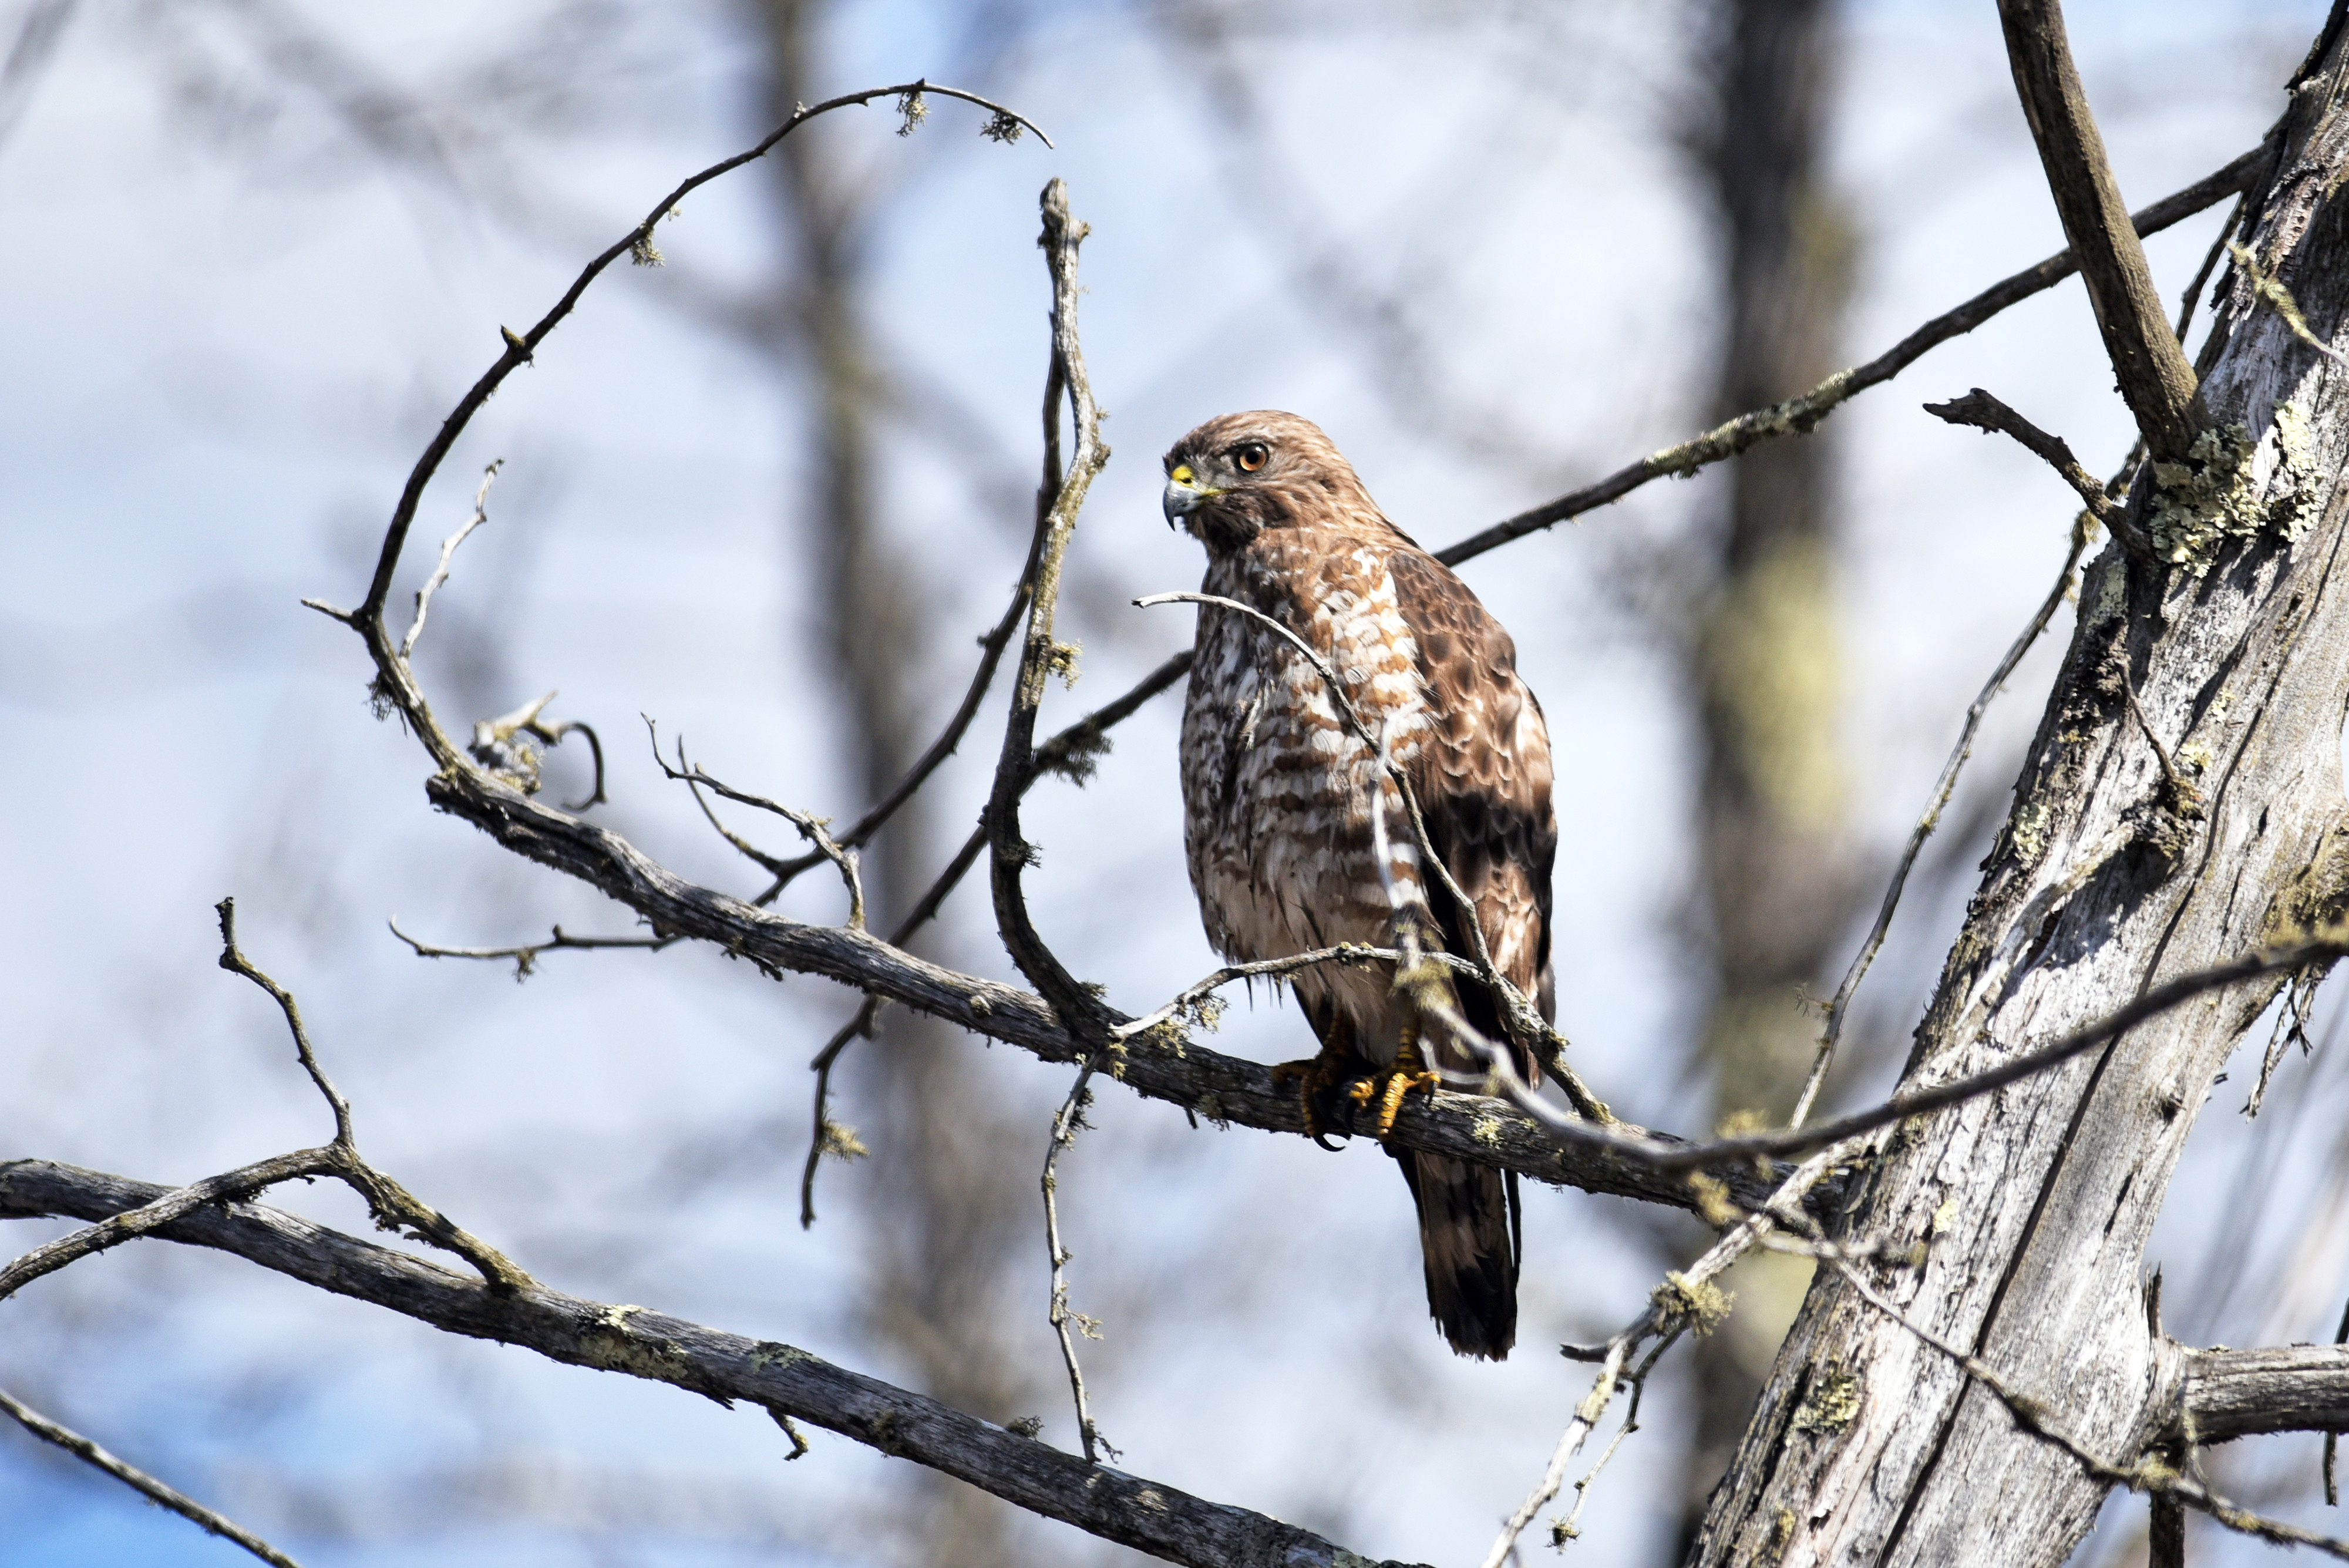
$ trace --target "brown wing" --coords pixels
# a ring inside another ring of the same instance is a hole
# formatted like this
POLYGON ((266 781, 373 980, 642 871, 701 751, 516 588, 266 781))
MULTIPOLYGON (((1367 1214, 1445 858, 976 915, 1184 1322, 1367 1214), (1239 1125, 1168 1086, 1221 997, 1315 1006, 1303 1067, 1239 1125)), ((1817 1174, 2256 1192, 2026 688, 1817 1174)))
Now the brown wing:
MULTIPOLYGON (((1417 549, 1398 549, 1389 560, 1402 617, 1412 628, 1433 718, 1433 735, 1405 768, 1436 852, 1477 908, 1496 969, 1554 1018, 1549 928, 1557 831, 1551 799, 1553 770, 1547 729, 1537 702, 1516 673, 1513 639, 1464 583, 1442 563, 1417 549)), ((1470 1023, 1494 1038, 1505 1037, 1495 1008, 1481 988, 1463 984, 1460 1003, 1470 1023)), ((1456 907, 1440 888, 1429 888, 1450 951, 1473 952, 1456 907)), ((1519 1041, 1520 1070, 1536 1082, 1536 1064, 1519 1041)))

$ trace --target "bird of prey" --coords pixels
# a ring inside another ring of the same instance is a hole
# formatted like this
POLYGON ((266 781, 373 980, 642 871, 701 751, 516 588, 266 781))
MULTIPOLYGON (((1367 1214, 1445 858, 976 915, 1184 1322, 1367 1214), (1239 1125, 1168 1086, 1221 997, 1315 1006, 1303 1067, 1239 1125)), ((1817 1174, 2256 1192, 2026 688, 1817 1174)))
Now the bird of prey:
MULTIPOLYGON (((1164 514, 1206 545, 1204 593, 1253 607, 1314 649, 1339 680, 1363 731, 1350 724, 1312 660, 1256 617, 1202 605, 1180 743, 1188 867, 1209 941, 1231 961, 1274 960, 1347 942, 1392 947, 1408 921, 1423 947, 1473 956, 1464 911, 1426 869, 1395 774, 1406 783, 1423 816, 1428 843, 1471 901, 1496 971, 1555 1017, 1548 925, 1556 839, 1550 748, 1540 707, 1516 672, 1513 640, 1460 578, 1387 520, 1347 462, 1319 428, 1291 413, 1257 410, 1215 418, 1185 436, 1165 455, 1164 514)), ((1298 1083, 1308 1128, 1389 1133, 1403 1093, 1487 1082, 1488 1067, 1468 1044, 1394 986, 1393 964, 1323 964, 1292 972, 1288 981, 1321 1044, 1317 1056, 1275 1069, 1298 1083)), ((1454 1352, 1499 1361, 1514 1344, 1521 1234, 1516 1175, 1391 1147, 1416 1201, 1430 1311, 1454 1352)), ((1513 1038, 1486 987, 1463 975, 1448 998, 1458 1017, 1509 1051, 1527 1084, 1539 1081, 1532 1042, 1513 1038)))

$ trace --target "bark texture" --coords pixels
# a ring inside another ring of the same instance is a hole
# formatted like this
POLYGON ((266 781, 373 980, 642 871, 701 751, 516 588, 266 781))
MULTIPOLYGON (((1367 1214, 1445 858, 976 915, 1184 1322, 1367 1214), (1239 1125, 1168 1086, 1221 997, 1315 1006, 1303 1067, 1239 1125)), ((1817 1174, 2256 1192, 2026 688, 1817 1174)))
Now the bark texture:
MULTIPOLYGON (((1908 1063, 1907 1082, 1921 1085, 1990 1065, 2128 1000, 2159 981, 2340 914, 2349 888, 2349 821, 2338 746, 2349 692, 2349 603, 2339 588, 2344 509, 2335 481, 2349 438, 2349 385, 2238 269, 2228 280, 2201 386, 2206 428, 2183 462, 2148 464, 2129 501, 2163 558, 2138 562, 2109 548, 2085 576, 2075 631, 2001 836, 1908 1063)), ((2187 1364, 2149 1331, 2140 1294, 2143 1251, 2179 1151, 2222 1064, 2279 986, 2268 978, 2209 994, 2060 1069, 1894 1130, 1855 1189, 1847 1231, 1924 1242, 1921 1269, 1875 1269, 1878 1288, 1922 1325, 1982 1357, 2097 1454, 2125 1461, 2160 1441, 2187 1364)), ((2089 1526, 2106 1489, 2056 1448, 2018 1431, 2003 1408, 1946 1359, 1826 1272, 1815 1282, 1692 1554, 1698 1563, 2060 1564, 2089 1526)), ((2349 169, 2348 74, 2337 10, 2294 91, 2277 168, 2253 202, 2252 254, 2292 290, 2316 333, 2330 338, 2349 303, 2341 182, 2349 169)))

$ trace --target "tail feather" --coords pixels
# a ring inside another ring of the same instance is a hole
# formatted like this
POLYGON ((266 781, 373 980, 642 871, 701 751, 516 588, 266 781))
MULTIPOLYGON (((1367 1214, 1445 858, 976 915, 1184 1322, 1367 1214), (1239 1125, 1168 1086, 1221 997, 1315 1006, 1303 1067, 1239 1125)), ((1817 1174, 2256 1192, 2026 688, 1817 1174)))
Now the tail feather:
POLYGON ((1394 1155, 1416 1199, 1429 1309, 1450 1345, 1457 1354, 1497 1361, 1505 1359, 1514 1344, 1520 1253, 1518 1191, 1516 1175, 1429 1154, 1396 1149, 1394 1155))

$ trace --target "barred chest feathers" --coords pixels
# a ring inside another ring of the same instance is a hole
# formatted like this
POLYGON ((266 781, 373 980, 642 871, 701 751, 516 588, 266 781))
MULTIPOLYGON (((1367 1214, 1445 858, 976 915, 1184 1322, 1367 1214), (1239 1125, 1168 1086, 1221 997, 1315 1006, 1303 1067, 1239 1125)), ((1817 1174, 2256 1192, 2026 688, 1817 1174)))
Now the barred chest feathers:
MULTIPOLYGON (((1389 945, 1392 906, 1377 864, 1372 814, 1382 794, 1390 871, 1399 896, 1425 914, 1420 860, 1401 793, 1336 704, 1319 673, 1291 644, 1253 618, 1202 606, 1203 623, 1183 725, 1188 865, 1211 942, 1230 961, 1253 961, 1347 942, 1389 945)), ((1429 696, 1381 543, 1325 536, 1326 529, 1285 529, 1261 535, 1245 549, 1212 558, 1202 590, 1256 607, 1294 630, 1336 670, 1358 715, 1398 765, 1415 757, 1431 725, 1429 696)), ((1375 1062, 1392 1060, 1394 1027, 1379 971, 1333 965, 1300 973, 1294 981, 1309 1011, 1326 995, 1356 1024, 1363 1053, 1375 1062)))

